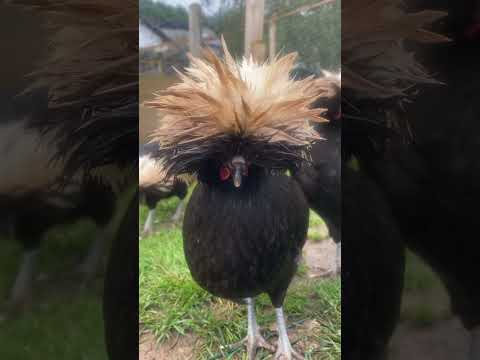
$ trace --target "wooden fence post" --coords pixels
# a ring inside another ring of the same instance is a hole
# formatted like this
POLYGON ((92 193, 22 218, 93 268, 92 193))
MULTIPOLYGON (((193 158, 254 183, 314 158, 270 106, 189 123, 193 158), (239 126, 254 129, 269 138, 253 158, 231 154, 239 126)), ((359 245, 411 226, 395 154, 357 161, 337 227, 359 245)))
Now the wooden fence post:
POLYGON ((244 54, 248 57, 252 52, 253 47, 255 43, 261 42, 263 38, 264 16, 264 0, 246 0, 245 19, 245 33, 244 54))
POLYGON ((189 51, 193 56, 198 57, 201 55, 201 8, 198 3, 194 3, 189 6, 189 51))
POLYGON ((273 60, 276 54, 276 18, 272 17, 269 22, 269 60, 273 60))

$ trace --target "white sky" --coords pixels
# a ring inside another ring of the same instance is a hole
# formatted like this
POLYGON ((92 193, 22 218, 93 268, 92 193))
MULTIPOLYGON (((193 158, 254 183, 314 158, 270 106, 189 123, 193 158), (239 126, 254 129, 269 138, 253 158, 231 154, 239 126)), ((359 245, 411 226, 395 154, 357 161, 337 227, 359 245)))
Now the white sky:
MULTIPOLYGON (((179 5, 188 8, 189 5, 196 2, 197 3, 201 4, 201 0, 154 0, 170 5, 175 6, 179 5)), ((206 8, 202 6, 202 9, 205 13, 210 14, 214 13, 219 8, 220 2, 219 0, 212 0, 211 2, 211 6, 207 8, 206 8)))

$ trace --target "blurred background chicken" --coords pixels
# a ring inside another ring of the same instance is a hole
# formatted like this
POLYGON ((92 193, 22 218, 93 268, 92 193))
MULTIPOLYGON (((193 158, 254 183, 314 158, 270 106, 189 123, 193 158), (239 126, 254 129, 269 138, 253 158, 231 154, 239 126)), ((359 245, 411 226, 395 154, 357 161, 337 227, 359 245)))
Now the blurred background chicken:
POLYGON ((169 198, 174 196, 178 197, 180 201, 174 214, 171 219, 174 222, 178 222, 183 214, 184 204, 184 200, 188 192, 188 186, 187 181, 180 177, 170 178, 166 178, 166 172, 161 162, 155 159, 155 152, 156 146, 151 144, 140 146, 139 155, 139 185, 140 197, 146 204, 149 210, 143 231, 143 235, 151 235, 154 230, 155 212, 157 204, 160 200, 169 198))
POLYGON ((311 149, 311 164, 296 171, 293 176, 299 183, 312 209, 320 215, 327 225, 331 238, 335 241, 337 249, 335 261, 331 273, 339 273, 341 266, 341 125, 340 121, 341 113, 341 73, 336 74, 325 72, 316 80, 320 83, 325 95, 314 103, 314 107, 324 109, 324 117, 329 121, 325 123, 313 124, 316 130, 324 140, 315 142, 311 149))

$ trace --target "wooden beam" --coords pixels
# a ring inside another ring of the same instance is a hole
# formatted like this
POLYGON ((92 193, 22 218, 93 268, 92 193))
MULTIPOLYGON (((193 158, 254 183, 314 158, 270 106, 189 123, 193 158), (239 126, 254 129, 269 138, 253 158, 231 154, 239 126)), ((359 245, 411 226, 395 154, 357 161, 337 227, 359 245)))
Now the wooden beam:
POLYGON ((194 3, 189 6, 189 51, 193 56, 198 57, 201 55, 201 8, 198 3, 194 3))
POLYGON ((276 20, 301 13, 315 9, 327 4, 334 2, 338 0, 322 0, 317 3, 309 4, 301 6, 293 10, 284 13, 276 14, 275 13, 271 15, 270 20, 274 19, 276 20))
POLYGON ((246 0, 245 19, 245 33, 244 52, 245 56, 249 56, 252 52, 253 44, 257 43, 263 40, 264 16, 264 0, 246 0))
POLYGON ((270 19, 269 24, 269 60, 273 60, 276 54, 276 19, 270 19))
POLYGON ((267 52, 265 43, 262 41, 255 41, 251 46, 251 53, 253 57, 256 61, 261 63, 265 61, 266 59, 267 52))

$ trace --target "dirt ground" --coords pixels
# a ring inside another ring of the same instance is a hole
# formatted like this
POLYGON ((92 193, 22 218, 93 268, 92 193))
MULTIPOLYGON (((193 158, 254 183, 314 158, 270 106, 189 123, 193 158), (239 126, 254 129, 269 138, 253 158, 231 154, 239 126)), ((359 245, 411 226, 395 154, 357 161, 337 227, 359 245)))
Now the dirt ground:
POLYGON ((438 320, 433 326, 425 328, 419 328, 402 322, 398 327, 391 342, 389 360, 444 360, 467 359, 468 347, 468 334, 457 319, 438 320))
MULTIPOLYGON (((199 346, 199 340, 190 334, 186 336, 173 338, 161 344, 157 344, 153 335, 149 333, 140 336, 139 356, 139 360, 193 360, 195 348, 199 346)), ((326 240, 317 242, 307 241, 303 251, 303 257, 307 267, 307 276, 314 278, 333 276, 332 269, 334 269, 336 249, 335 244, 330 238, 326 240)), ((312 321, 307 321, 297 327, 294 333, 289 333, 291 339, 300 338, 302 332, 309 333, 314 327, 320 325, 314 320, 312 321)), ((299 343, 295 345, 299 349, 307 345, 299 343)), ((272 324, 273 328, 270 330, 275 330, 275 325, 272 324)))
MULTIPOLYGON (((433 325, 421 327, 414 325, 407 321, 403 321, 398 325, 391 342, 388 360, 443 360, 466 359, 468 351, 468 334, 457 318, 448 318, 435 321, 433 325)), ((179 338, 174 338, 158 346, 151 334, 141 336, 140 353, 139 360, 162 360, 166 359, 177 360, 193 360, 192 350, 200 343, 191 335, 179 338)), ((330 239, 318 242, 308 241, 304 248, 303 257, 307 267, 307 276, 317 278, 332 276, 332 272, 335 262, 335 243, 330 239)), ((307 330, 316 324, 306 323, 298 327, 298 331, 307 330)), ((419 299, 407 299, 403 301, 413 302, 419 299)))
POLYGON ((314 242, 308 240, 303 249, 303 257, 307 267, 307 275, 311 278, 317 278, 326 277, 334 275, 336 254, 336 246, 332 239, 326 239, 326 240, 314 242))
POLYGON ((157 344, 153 335, 149 333, 141 335, 139 347, 139 360, 194 360, 194 349, 198 341, 190 334, 186 336, 173 338, 161 344, 157 344))
MULTIPOLYGON (((389 360, 442 360, 467 359, 468 345, 468 334, 457 319, 440 320, 434 325, 427 328, 418 328, 405 323, 399 325, 392 340, 390 348, 389 360)), ((191 334, 180 338, 174 338, 160 345, 156 344, 153 335, 148 334, 141 336, 139 360, 194 360, 193 350, 198 342, 191 334)), ((309 331, 315 325, 309 322, 298 327, 298 331, 309 331)), ((296 334, 290 334, 294 339, 296 334)))

